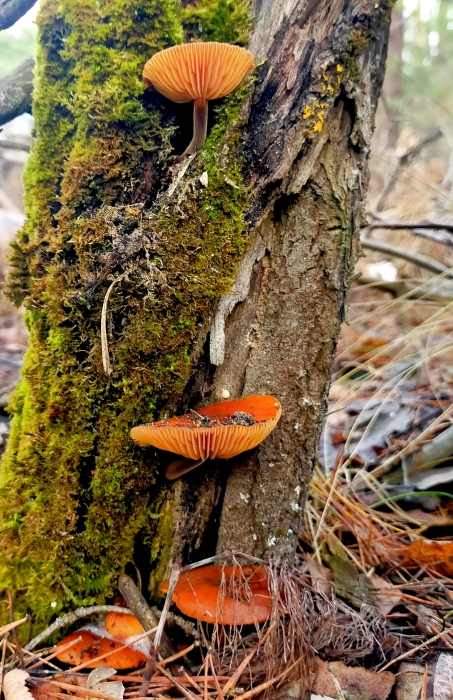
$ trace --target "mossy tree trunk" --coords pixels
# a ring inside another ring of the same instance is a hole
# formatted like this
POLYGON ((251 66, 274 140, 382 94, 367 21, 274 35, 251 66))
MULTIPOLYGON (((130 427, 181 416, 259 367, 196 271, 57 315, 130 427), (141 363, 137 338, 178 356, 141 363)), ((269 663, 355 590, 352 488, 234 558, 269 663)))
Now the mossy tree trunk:
POLYGON ((27 608, 41 624, 61 609, 111 597, 118 573, 134 560, 154 590, 176 554, 193 561, 231 546, 260 556, 294 554, 304 494, 313 464, 325 407, 331 362, 355 258, 367 175, 366 164, 376 104, 383 76, 391 2, 370 0, 264 0, 249 8, 245 0, 199 0, 195 6, 174 0, 44 0, 39 17, 39 49, 34 97, 35 139, 26 174, 27 223, 15 242, 8 294, 18 302, 25 301, 30 340, 21 383, 13 400, 13 430, 0 472, 0 585, 12 588, 21 608, 27 608), (201 406, 213 400, 269 392, 281 400, 284 414, 276 430, 258 449, 229 463, 210 463, 172 484, 163 478, 167 456, 135 447, 128 434, 132 425, 201 406), (254 75, 234 94, 211 108, 207 144, 185 169, 171 157, 183 151, 191 137, 192 105, 178 106, 143 88, 139 74, 152 52, 191 38, 249 44, 259 64, 254 75), (101 356, 100 317, 105 294, 114 281, 108 304, 108 336, 112 374, 104 374, 101 356), (207 187, 199 180, 207 172, 207 187))

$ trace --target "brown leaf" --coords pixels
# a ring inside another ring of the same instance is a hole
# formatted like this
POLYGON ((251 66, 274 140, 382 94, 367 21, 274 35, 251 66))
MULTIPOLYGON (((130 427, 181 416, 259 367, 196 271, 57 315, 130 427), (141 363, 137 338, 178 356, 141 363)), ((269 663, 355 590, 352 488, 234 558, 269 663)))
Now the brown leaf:
POLYGON ((33 685, 30 686, 30 690, 31 694, 35 700, 54 700, 53 694, 54 696, 56 689, 54 685, 48 681, 44 681, 36 680, 38 681, 33 681, 33 685))
POLYGON ((404 662, 399 665, 395 692, 397 700, 417 700, 423 685, 423 665, 408 662, 404 662))
POLYGON ((347 667, 342 661, 330 662, 325 662, 318 659, 315 682, 312 692, 318 695, 329 696, 334 698, 338 696, 332 677, 333 673, 343 692, 346 691, 350 695, 361 696, 368 693, 377 700, 386 700, 390 693, 395 681, 395 677, 393 673, 388 672, 376 673, 357 667, 347 667))
POLYGON ((390 613, 392 609, 400 603, 402 599, 402 594, 400 590, 388 582, 384 579, 377 575, 373 575, 371 578, 372 585, 379 590, 374 594, 375 602, 375 606, 380 614, 385 617, 390 613))

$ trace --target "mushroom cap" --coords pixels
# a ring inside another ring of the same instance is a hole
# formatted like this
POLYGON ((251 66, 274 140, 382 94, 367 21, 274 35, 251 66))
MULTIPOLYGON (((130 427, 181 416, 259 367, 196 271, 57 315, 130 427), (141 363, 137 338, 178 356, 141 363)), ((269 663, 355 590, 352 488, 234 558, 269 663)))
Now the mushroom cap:
POLYGON ((107 632, 118 639, 125 639, 129 637, 136 636, 144 634, 144 629, 137 617, 131 614, 112 611, 106 615, 105 624, 105 628, 107 632))
POLYGON ((281 403, 270 395, 256 395, 237 400, 217 403, 183 416, 166 419, 149 424, 137 426, 131 429, 131 436, 140 446, 152 446, 179 454, 189 459, 200 460, 220 458, 227 459, 253 448, 266 438, 276 425, 281 415, 281 403))
MULTIPOLYGON (((239 626, 261 622, 269 619, 272 611, 272 599, 269 590, 267 575, 265 569, 261 567, 245 567, 212 565, 197 568, 180 575, 173 593, 173 600, 179 609, 188 616, 205 622, 239 626), (224 576, 225 585, 223 595, 221 592, 222 576, 224 576)), ((168 592, 169 581, 164 581, 161 585, 161 591, 168 592)))
POLYGON ((156 53, 146 64, 143 71, 143 80, 148 85, 152 85, 166 97, 177 103, 183 103, 202 98, 208 100, 219 98, 228 94, 237 87, 247 73, 253 68, 254 58, 252 54, 244 48, 226 43, 212 42, 197 42, 199 43, 180 44, 156 53))
POLYGON ((147 661, 147 656, 142 652, 130 647, 121 649, 124 643, 120 641, 116 641, 109 637, 96 635, 93 631, 85 629, 80 629, 70 634, 60 641, 57 646, 64 645, 79 637, 83 637, 81 641, 57 655, 57 659, 67 664, 76 666, 91 660, 87 668, 110 667, 118 670, 136 668, 147 661), (98 656, 114 650, 116 647, 118 651, 105 658, 97 660, 98 656))

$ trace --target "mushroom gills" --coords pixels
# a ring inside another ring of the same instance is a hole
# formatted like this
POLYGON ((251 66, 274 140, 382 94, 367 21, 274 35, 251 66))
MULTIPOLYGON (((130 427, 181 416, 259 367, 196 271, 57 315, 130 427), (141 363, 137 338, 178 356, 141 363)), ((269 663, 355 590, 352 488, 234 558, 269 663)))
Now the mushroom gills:
POLYGON ((197 461, 185 458, 171 462, 167 468, 165 472, 165 477, 169 480, 174 480, 178 478, 182 475, 201 465, 206 461, 207 457, 197 461))

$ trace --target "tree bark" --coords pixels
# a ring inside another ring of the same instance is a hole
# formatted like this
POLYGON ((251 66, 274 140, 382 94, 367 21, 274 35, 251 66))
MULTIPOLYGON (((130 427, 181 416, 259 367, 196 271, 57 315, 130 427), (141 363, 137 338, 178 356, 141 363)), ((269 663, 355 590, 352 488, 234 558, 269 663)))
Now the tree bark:
POLYGON ((34 59, 26 59, 17 69, 0 80, 0 126, 10 121, 23 113, 31 113, 33 86, 34 59))
POLYGON ((25 298, 31 335, 23 381, 15 399, 12 435, 2 468, 0 552, 3 583, 20 592, 20 605, 46 621, 52 600, 60 607, 103 600, 111 594, 117 575, 133 558, 154 591, 176 555, 192 561, 232 547, 261 556, 294 556, 302 508, 324 416, 331 363, 357 249, 367 175, 366 163, 377 101, 383 78, 391 2, 264 0, 252 7, 256 18, 249 45, 258 62, 255 77, 211 112, 206 147, 190 162, 171 164, 169 149, 181 154, 190 139, 191 112, 139 87, 140 68, 151 51, 184 39, 201 38, 244 43, 250 27, 243 1, 202 0, 195 6, 126 0, 118 15, 108 0, 75 14, 68 0, 60 0, 65 9, 54 15, 53 0, 46 0, 40 20, 41 52, 35 108, 37 136, 27 175, 28 224, 16 243, 9 292, 17 302, 25 298), (251 393, 271 393, 283 403, 283 417, 274 432, 258 449, 228 462, 209 462, 170 485, 162 476, 170 456, 134 447, 128 435, 131 425, 251 393), (105 293, 116 279, 109 301, 108 336, 113 375, 103 374, 100 347, 100 315, 105 293), (100 48, 108 19, 111 34, 105 56, 100 48), (203 172, 208 173, 207 188, 199 182, 203 172))

